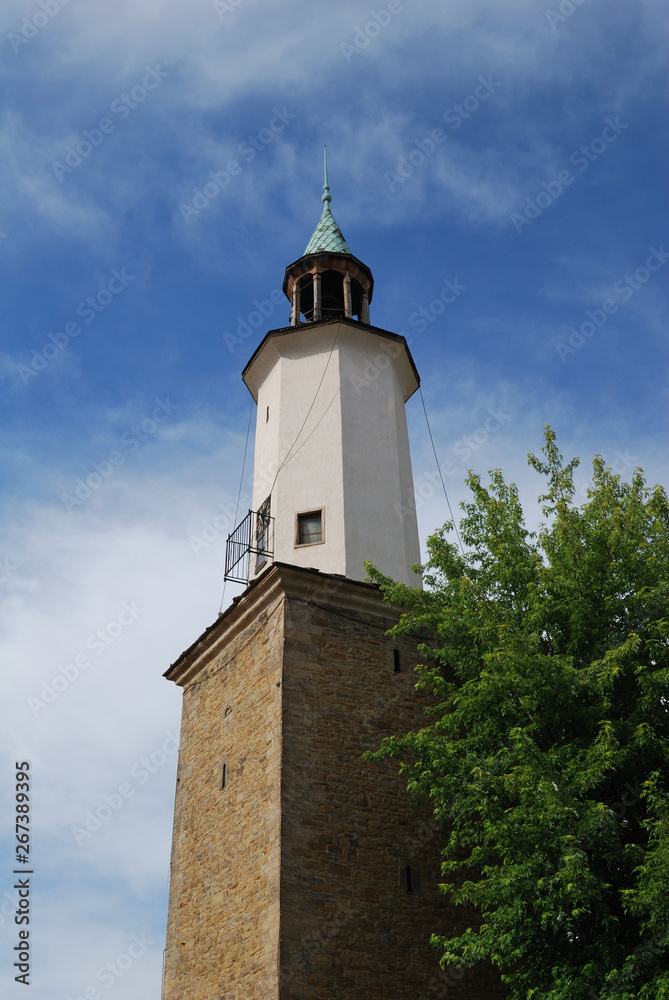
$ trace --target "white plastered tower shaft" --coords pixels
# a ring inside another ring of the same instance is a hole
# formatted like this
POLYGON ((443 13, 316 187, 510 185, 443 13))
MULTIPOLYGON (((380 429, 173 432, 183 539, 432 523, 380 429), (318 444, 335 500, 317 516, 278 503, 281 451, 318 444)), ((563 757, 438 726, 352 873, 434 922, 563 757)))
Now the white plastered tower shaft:
POLYGON ((253 507, 256 511, 271 494, 270 509, 274 519, 274 560, 365 580, 364 561, 370 561, 386 575, 415 586, 421 579, 409 568, 420 560, 409 446, 404 401, 418 385, 403 339, 348 320, 305 325, 271 333, 245 372, 245 380, 258 404, 254 472, 253 507), (322 542, 299 545, 297 518, 310 511, 322 512, 322 542))

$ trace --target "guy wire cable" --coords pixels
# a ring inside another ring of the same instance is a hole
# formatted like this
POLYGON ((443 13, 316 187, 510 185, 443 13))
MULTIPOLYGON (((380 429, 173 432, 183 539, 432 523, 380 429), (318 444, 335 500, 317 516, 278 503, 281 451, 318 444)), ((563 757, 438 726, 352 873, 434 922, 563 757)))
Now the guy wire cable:
MULTIPOLYGON (((236 526, 243 483, 248 447, 253 409, 253 399, 250 405, 249 416, 247 425, 246 438, 241 472, 233 525, 236 526)), ((219 608, 219 615, 221 614, 225 597, 226 588, 228 580, 224 580, 223 591, 219 608)))
POLYGON ((464 556, 465 554, 451 506, 441 469, 429 421, 421 386, 419 384, 419 391, 431 443, 433 452, 446 501, 453 526, 462 555, 464 556))
POLYGON ((276 482, 279 474, 282 469, 287 463, 296 444, 305 426, 311 412, 314 406, 324 380, 339 334, 339 327, 338 327, 328 358, 319 383, 308 411, 300 428, 288 452, 276 472, 270 491, 270 496, 276 482))

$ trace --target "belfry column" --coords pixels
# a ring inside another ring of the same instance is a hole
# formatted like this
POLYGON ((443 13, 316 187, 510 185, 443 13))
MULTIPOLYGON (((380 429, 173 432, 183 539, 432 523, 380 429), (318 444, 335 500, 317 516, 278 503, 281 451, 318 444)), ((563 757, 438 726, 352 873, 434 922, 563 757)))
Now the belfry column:
POLYGON ((352 318, 352 307, 351 284, 351 279, 350 275, 347 271, 344 275, 344 309, 346 318, 352 318))
POLYGON ((314 272, 313 281, 313 322, 321 321, 321 275, 318 270, 314 272))
POLYGON ((292 327, 298 325, 300 321, 300 303, 301 297, 299 284, 295 283, 293 290, 292 300, 291 323, 292 327))

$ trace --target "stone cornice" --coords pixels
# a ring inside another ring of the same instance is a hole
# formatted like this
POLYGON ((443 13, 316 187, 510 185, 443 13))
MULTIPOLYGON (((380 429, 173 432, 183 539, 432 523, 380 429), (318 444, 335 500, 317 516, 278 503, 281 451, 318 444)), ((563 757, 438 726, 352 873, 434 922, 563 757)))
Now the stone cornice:
POLYGON ((210 626, 199 637, 164 673, 165 677, 183 687, 190 681, 228 644, 247 629, 258 616, 266 612, 271 613, 286 597, 335 607, 384 620, 389 628, 399 618, 400 610, 386 603, 377 585, 351 580, 343 576, 326 574, 314 569, 307 569, 276 562, 263 574, 253 581, 242 595, 210 626))

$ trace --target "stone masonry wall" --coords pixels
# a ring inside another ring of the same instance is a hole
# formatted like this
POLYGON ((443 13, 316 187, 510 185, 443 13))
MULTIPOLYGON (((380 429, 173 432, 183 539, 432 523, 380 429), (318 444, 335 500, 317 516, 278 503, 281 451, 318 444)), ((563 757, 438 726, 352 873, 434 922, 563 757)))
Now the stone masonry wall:
POLYGON ((361 760, 363 750, 376 748, 385 735, 400 734, 423 723, 426 697, 415 692, 415 645, 397 644, 384 635, 394 620, 375 587, 277 563, 169 669, 166 675, 185 689, 176 798, 164 990, 165 1000, 496 1000, 506 995, 492 971, 479 968, 458 975, 441 972, 429 935, 460 931, 466 916, 437 891, 444 834, 434 829, 428 803, 421 812, 392 761, 379 766, 361 760), (395 672, 395 649, 399 651, 401 672, 395 672), (226 786, 221 789, 221 770, 226 764, 226 786))
POLYGON ((222 644, 202 656, 205 665, 189 680, 185 679, 175 814, 165 972, 164 1000, 278 1000, 281 707, 283 624, 282 600, 279 596, 272 605, 232 625, 222 644), (226 787, 221 789, 222 767, 226 764, 226 787))
POLYGON ((383 634, 393 623, 389 610, 371 588, 348 581, 340 586, 316 577, 306 588, 292 578, 287 580, 283 721, 280 1000, 493 1000, 506 995, 493 971, 481 968, 455 973, 442 973, 430 941, 431 933, 459 933, 466 924, 462 909, 455 910, 437 887, 440 880, 440 851, 446 835, 435 830, 427 802, 421 811, 393 761, 378 765, 360 760, 364 750, 377 748, 383 737, 424 725, 426 696, 415 693, 416 644, 397 644, 383 634), (395 672, 395 648, 399 653, 400 673, 395 672))

